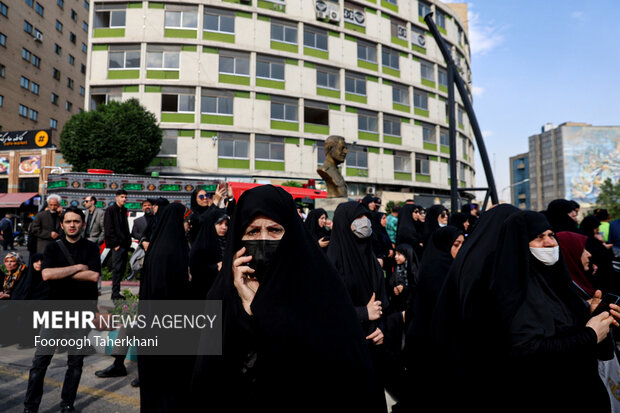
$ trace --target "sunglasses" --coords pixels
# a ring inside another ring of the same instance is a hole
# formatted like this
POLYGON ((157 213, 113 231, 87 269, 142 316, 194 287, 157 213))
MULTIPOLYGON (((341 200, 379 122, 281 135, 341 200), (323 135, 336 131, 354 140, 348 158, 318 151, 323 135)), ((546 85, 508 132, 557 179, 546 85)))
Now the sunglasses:
POLYGON ((446 212, 442 212, 440 216, 440 217, 444 218, 448 215, 447 214, 446 212))
POLYGON ((206 199, 209 197, 206 195, 201 195, 203 194, 199 195, 198 194, 198 199, 204 200, 202 199, 206 199))

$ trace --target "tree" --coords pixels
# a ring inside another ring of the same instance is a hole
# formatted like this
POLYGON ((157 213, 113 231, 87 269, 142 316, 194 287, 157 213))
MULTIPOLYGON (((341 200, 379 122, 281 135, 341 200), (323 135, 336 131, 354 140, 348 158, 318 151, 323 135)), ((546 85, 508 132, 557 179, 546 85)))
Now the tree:
POLYGON ((620 179, 614 184, 610 178, 607 178, 600 187, 600 191, 597 200, 597 206, 601 208, 607 209, 612 219, 620 218, 620 179))
POLYGON ((74 115, 65 125, 60 136, 60 149, 65 160, 72 165, 74 171, 85 171, 91 168, 112 170, 116 173, 143 174, 154 157, 158 154, 162 141, 162 132, 157 123, 155 115, 144 108, 136 98, 123 102, 114 102, 98 105, 95 110, 74 115))

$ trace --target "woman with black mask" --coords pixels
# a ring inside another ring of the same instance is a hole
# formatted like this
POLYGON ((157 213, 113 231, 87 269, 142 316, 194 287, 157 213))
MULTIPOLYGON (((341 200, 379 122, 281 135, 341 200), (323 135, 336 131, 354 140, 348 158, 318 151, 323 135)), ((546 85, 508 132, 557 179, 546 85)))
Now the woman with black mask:
POLYGON ((326 252, 329 245, 330 230, 326 227, 327 213, 323 208, 317 208, 311 211, 310 211, 304 223, 305 227, 309 232, 312 237, 316 240, 323 251, 326 252))
POLYGON ((222 266, 222 262, 226 244, 226 236, 228 229, 229 218, 223 209, 215 208, 209 208, 200 218, 200 229, 193 244, 191 246, 189 257, 190 272, 192 276, 191 280, 194 299, 201 300, 206 299, 207 293, 215 280, 222 266))
MULTIPOLYGON (((618 324, 607 310, 596 316, 590 315, 600 301, 600 290, 589 306, 577 293, 566 268, 551 226, 543 214, 531 211, 523 211, 511 215, 504 223, 499 237, 491 285, 493 304, 489 310, 490 329, 496 324, 503 336, 502 346, 506 357, 496 360, 497 373, 502 380, 502 388, 520 396, 511 399, 509 411, 573 411, 610 412, 609 396, 599 376, 597 359, 612 359, 615 345, 608 337, 611 323, 618 324)), ((611 304, 613 317, 620 317, 620 307, 611 304)), ((507 404, 504 399, 498 401, 503 407, 507 404)))
POLYGON ((192 411, 233 412, 258 411, 286 412, 295 411, 305 412, 325 410, 338 411, 385 412, 385 398, 374 376, 368 350, 351 301, 341 280, 315 241, 304 228, 291 196, 281 188, 265 185, 244 192, 239 199, 233 216, 222 269, 208 295, 209 300, 222 300, 223 339, 221 356, 200 356, 196 364, 192 386, 192 411))

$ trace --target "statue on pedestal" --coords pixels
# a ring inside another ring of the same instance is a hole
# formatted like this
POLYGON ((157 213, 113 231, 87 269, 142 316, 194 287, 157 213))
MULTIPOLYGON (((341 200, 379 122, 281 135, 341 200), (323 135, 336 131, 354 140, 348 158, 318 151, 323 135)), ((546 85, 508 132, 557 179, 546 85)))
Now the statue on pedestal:
POLYGON ((347 185, 338 168, 338 165, 344 162, 347 154, 347 147, 343 136, 331 135, 325 141, 325 159, 323 165, 316 171, 325 182, 327 187, 327 198, 348 197, 347 185))

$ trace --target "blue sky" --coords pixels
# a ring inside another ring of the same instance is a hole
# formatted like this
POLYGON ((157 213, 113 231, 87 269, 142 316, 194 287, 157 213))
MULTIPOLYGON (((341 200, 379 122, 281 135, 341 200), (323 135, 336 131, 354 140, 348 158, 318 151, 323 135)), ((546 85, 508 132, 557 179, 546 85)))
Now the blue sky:
MULTIPOLYGON (((474 94, 474 107, 494 171, 498 195, 509 201, 509 189, 502 191, 509 183, 509 157, 528 150, 527 137, 540 132, 541 125, 550 122, 557 125, 567 121, 584 122, 599 126, 620 125, 620 0, 590 0, 586 1, 560 0, 468 0, 470 42, 472 49, 472 71, 474 94)), ((476 150, 476 186, 486 186, 482 164, 476 150)), ((478 193, 478 198, 482 200, 484 193, 478 193)))

